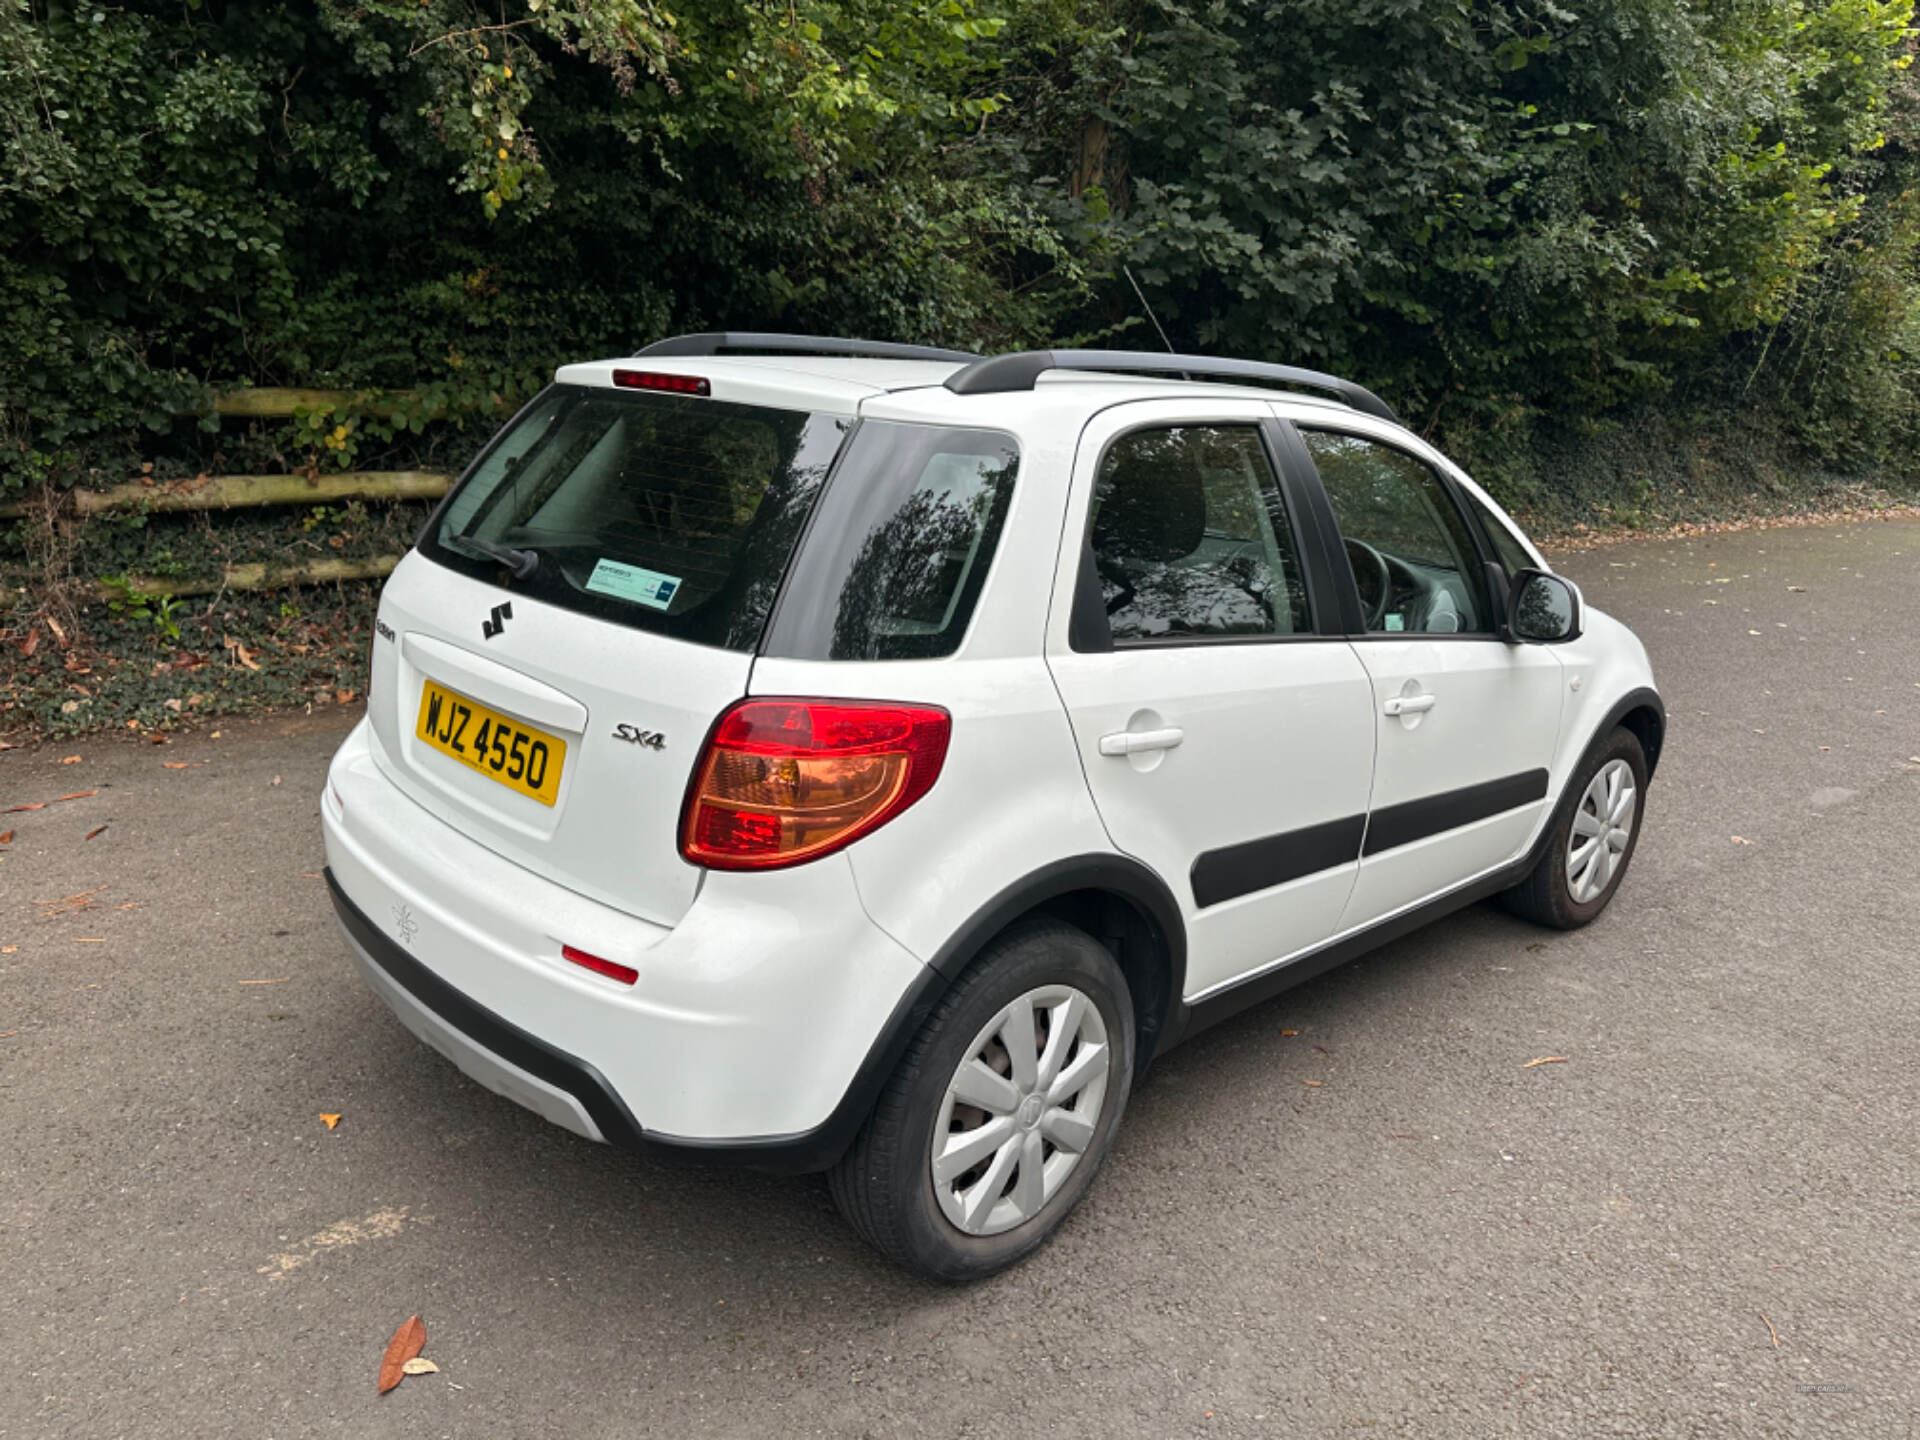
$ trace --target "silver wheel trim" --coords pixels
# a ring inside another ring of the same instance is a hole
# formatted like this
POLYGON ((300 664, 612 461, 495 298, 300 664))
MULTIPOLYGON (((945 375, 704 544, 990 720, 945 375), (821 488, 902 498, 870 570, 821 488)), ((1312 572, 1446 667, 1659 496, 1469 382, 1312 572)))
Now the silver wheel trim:
POLYGON ((1569 892, 1575 903, 1586 904, 1601 896, 1615 877, 1633 833, 1637 796, 1633 771, 1626 761, 1614 758, 1593 776, 1574 815, 1566 863, 1569 892))
POLYGON ((1100 1010, 1085 993, 1064 984, 1032 989, 1005 1006, 974 1038, 948 1084, 934 1128, 930 1159, 934 1192, 943 1213, 962 1232, 980 1237, 1001 1233, 1033 1218, 1058 1192, 1092 1143, 1108 1084, 1111 1050, 1100 1010))

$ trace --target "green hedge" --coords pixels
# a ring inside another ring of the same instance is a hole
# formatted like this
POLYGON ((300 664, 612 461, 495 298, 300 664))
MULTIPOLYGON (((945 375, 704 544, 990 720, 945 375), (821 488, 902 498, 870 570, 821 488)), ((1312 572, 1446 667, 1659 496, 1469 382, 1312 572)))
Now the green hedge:
POLYGON ((849 0, 655 5, 632 0, 345 0, 70 4, 0 0, 0 489, 121 483, 147 461, 157 472, 455 465, 559 363, 692 328, 787 328, 997 347, 1047 341, 1155 344, 1132 281, 1180 346, 1330 366, 1357 375, 1516 494, 1557 446, 1646 410, 1737 427, 1758 411, 1789 446, 1841 471, 1914 463, 1920 377, 1920 107, 1914 98, 1912 0, 1589 0, 1227 0, 1073 5, 1060 0, 849 0), (411 403, 225 423, 207 412, 209 382, 410 389, 411 403))

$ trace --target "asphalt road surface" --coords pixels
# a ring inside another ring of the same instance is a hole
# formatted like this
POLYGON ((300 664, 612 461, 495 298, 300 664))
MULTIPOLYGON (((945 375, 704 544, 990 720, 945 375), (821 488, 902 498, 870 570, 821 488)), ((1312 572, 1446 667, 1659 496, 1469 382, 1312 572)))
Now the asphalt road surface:
POLYGON ((99 795, 0 818, 17 831, 0 872, 0 1436, 1315 1436, 1914 1435, 1920 1432, 1920 866, 1920 523, 1878 522, 1618 546, 1567 558, 1564 568, 1647 640, 1672 714, 1636 863, 1609 913, 1588 931, 1558 936, 1479 907, 1248 1013, 1170 1056, 1138 1091, 1101 1182, 1058 1240, 1019 1270, 970 1289, 938 1289, 891 1270, 852 1240, 818 1179, 784 1180, 627 1156, 577 1140, 468 1082, 402 1030, 351 973, 325 898, 316 800, 326 761, 353 713, 243 721, 161 746, 113 736, 0 755, 0 806, 96 788, 99 795), (418 1312, 439 1369, 377 1399, 374 1373, 389 1334, 418 1312), (49 902, 91 890, 91 908, 48 917, 49 902))

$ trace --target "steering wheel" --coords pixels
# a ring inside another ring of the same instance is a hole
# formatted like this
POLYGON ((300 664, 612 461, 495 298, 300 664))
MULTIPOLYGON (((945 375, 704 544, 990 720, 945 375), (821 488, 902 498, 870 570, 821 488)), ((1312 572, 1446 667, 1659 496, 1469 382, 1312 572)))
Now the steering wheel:
POLYGON ((1364 542, 1345 537, 1344 542, 1360 594, 1363 608, 1370 609, 1366 619, 1366 628, 1370 631, 1381 631, 1392 592, 1391 573, 1387 559, 1376 549, 1364 542), (1363 577, 1362 557, 1371 563, 1367 568, 1371 569, 1376 577, 1378 596, 1370 605, 1367 594, 1368 582, 1363 577))

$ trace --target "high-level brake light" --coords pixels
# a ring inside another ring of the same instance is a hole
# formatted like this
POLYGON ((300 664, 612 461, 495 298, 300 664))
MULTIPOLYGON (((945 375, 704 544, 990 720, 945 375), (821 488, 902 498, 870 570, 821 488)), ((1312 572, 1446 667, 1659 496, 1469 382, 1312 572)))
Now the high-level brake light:
POLYGON ((710 397, 711 391, 710 383, 706 378, 662 372, 640 371, 616 368, 612 373, 613 384, 617 387, 710 397))

